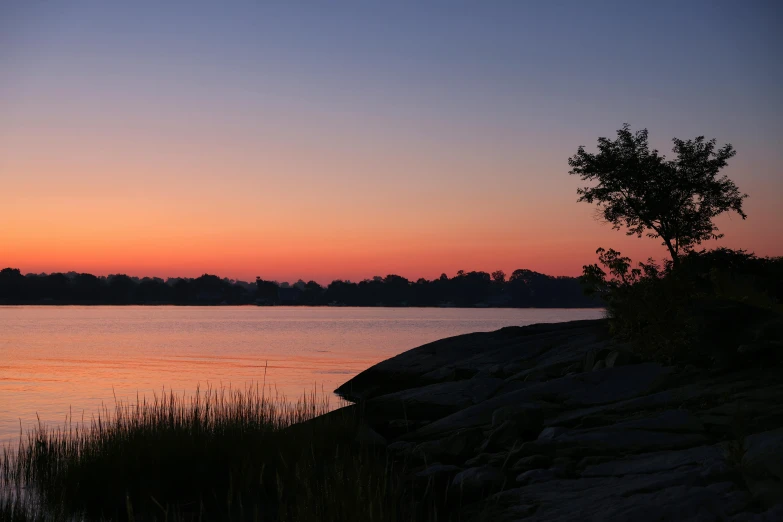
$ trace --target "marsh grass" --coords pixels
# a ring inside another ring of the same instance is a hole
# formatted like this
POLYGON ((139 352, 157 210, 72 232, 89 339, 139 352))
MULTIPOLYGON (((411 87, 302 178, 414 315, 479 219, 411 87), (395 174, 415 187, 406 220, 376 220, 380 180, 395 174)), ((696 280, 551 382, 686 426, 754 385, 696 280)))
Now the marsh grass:
POLYGON ((4 493, 0 500, 0 521, 67 520, 256 520, 260 521, 347 520, 390 521, 430 518, 435 508, 415 497, 404 478, 404 465, 390 460, 382 449, 355 442, 360 413, 354 405, 331 410, 327 394, 311 392, 293 403, 261 387, 201 389, 189 396, 168 392, 128 404, 117 400, 113 410, 106 408, 87 423, 69 423, 52 429, 40 424, 22 437, 17 446, 3 448, 0 475, 4 493))

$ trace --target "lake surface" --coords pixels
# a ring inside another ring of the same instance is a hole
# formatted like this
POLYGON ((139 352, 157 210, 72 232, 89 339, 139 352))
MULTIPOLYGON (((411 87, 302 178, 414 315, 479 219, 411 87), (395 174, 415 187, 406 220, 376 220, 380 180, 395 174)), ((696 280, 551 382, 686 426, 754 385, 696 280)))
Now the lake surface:
POLYGON ((265 381, 293 400, 316 387, 329 393, 348 379, 377 362, 430 341, 470 332, 494 330, 506 326, 602 317, 602 309, 514 309, 282 307, 220 307, 0 306, 0 443, 18 440, 20 428, 27 429, 39 419, 50 425, 63 424, 70 409, 75 420, 99 413, 102 404, 113 406, 115 399, 135 401, 137 394, 149 397, 165 388, 188 394, 198 385, 243 387, 265 381))

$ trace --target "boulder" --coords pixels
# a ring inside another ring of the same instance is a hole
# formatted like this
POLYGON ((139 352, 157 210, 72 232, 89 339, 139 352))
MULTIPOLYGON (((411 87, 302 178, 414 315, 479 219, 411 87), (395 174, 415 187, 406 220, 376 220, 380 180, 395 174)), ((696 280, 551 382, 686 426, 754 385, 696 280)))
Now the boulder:
POLYGON ((521 408, 517 405, 506 405, 496 409, 492 412, 491 425, 494 429, 507 421, 513 421, 519 424, 536 424, 542 422, 540 409, 521 408))
POLYGON ((458 489, 461 495, 470 498, 498 490, 503 487, 506 481, 506 477, 504 473, 497 468, 486 466, 469 468, 457 474, 452 481, 452 486, 458 489))
POLYGON ((614 461, 618 458, 616 456, 602 455, 590 455, 581 459, 578 464, 577 467, 581 469, 585 469, 591 466, 608 462, 614 461))
POLYGON ((431 437, 460 428, 491 425, 493 413, 498 409, 505 406, 516 406, 520 413, 534 415, 537 409, 540 415, 546 416, 564 405, 572 407, 587 406, 616 402, 652 392, 671 373, 671 369, 654 363, 646 363, 606 369, 600 372, 584 373, 525 386, 521 389, 505 393, 500 390, 492 397, 478 404, 468 407, 423 427, 409 435, 410 439, 431 437))
POLYGON ((610 429, 643 429, 652 431, 673 432, 688 432, 699 433, 704 431, 704 425, 700 420, 685 410, 667 410, 650 416, 627 420, 613 424, 610 429))
POLYGON ((515 520, 514 506, 537 506, 536 510, 527 517, 524 521, 569 521, 573 520, 627 522, 649 522, 665 520, 725 520, 746 506, 749 499, 748 495, 732 484, 716 489, 696 484, 688 473, 675 470, 658 473, 612 477, 568 479, 557 478, 543 481, 532 481, 525 485, 495 495, 489 501, 500 507, 501 512, 492 514, 497 520, 515 520))
POLYGON ((743 473, 749 476, 759 478, 770 477, 783 481, 783 428, 760 433, 746 437, 744 443, 744 454, 741 461, 743 473))
POLYGON ((464 462, 466 467, 478 467, 488 465, 500 468, 508 458, 508 454, 504 452, 502 453, 480 453, 464 462))
POLYGON ((544 426, 565 426, 579 422, 585 417, 597 414, 620 414, 626 412, 636 412, 646 409, 654 409, 673 404, 682 399, 670 391, 667 390, 622 401, 583 408, 567 410, 553 417, 549 418, 544 421, 544 426))
POLYGON ((710 466, 725 464, 724 450, 719 446, 702 446, 676 451, 665 451, 641 454, 628 457, 622 459, 588 465, 582 472, 583 477, 616 476, 649 474, 672 470, 686 466, 700 466, 707 470, 710 466))
POLYGON ((493 411, 491 421, 491 425, 493 429, 498 427, 508 422, 513 424, 521 434, 528 435, 538 433, 542 427, 544 418, 544 408, 530 408, 523 404, 521 405, 515 404, 500 407, 493 411))
POLYGON ((554 480, 562 475, 559 470, 553 469, 533 469, 517 475, 516 482, 523 485, 549 481, 554 480))
POLYGON ((607 324, 605 320, 587 320, 504 328, 494 332, 482 332, 457 336, 436 341, 407 351, 381 362, 362 372, 339 387, 335 392, 346 399, 357 402, 415 387, 473 376, 479 372, 499 364, 504 366, 513 363, 522 364, 531 359, 530 368, 538 366, 540 361, 532 360, 544 353, 551 353, 553 358, 573 359, 574 355, 583 353, 584 342, 593 343, 596 339, 605 335, 607 324))
POLYGON ((521 431, 516 423, 507 420, 499 426, 492 430, 481 446, 481 451, 486 451, 494 449, 506 449, 510 448, 516 444, 521 444, 521 431))
POLYGON ((557 449, 556 445, 546 442, 530 441, 524 443, 521 445, 511 449, 507 454, 510 462, 515 462, 522 458, 537 455, 544 455, 553 458, 557 449))
POLYGON ((493 364, 489 366, 476 373, 475 377, 486 378, 501 378, 505 376, 502 364, 493 364))
POLYGON ((606 351, 607 341, 601 340, 596 336, 585 335, 583 330, 581 339, 572 337, 568 338, 563 337, 557 338, 550 337, 544 340, 551 340, 552 342, 543 346, 535 356, 530 358, 529 363, 525 368, 509 377, 507 381, 512 382, 516 381, 539 382, 559 377, 576 369, 581 369, 585 356, 585 352, 597 352, 601 353, 606 351))
POLYGON ((548 427, 543 429, 539 435, 537 439, 540 442, 551 442, 557 439, 556 438, 569 432, 567 428, 554 426, 556 427, 548 427))
POLYGON ((783 504, 779 504, 767 510, 760 513, 745 512, 736 514, 735 516, 731 518, 731 522, 780 522, 783 518, 783 504))
POLYGON ((766 508, 770 508, 778 505, 783 504, 783 481, 772 479, 758 479, 752 478, 745 481, 749 490, 757 501, 766 508))
POLYGON ((707 438, 702 434, 703 426, 695 417, 682 410, 669 410, 647 417, 639 418, 595 428, 571 430, 554 426, 545 428, 539 435, 537 440, 541 443, 555 443, 561 445, 574 445, 618 452, 637 452, 657 450, 687 448, 707 443, 707 438))
POLYGON ((413 440, 432 437, 462 429, 473 427, 487 427, 491 426, 493 411, 502 406, 513 406, 523 418, 529 415, 532 419, 536 416, 545 416, 547 412, 552 412, 554 407, 551 403, 540 401, 520 401, 508 396, 490 398, 483 402, 437 420, 404 437, 413 440))
POLYGON ((671 373, 672 369, 653 363, 639 364, 605 369, 599 372, 580 374, 543 383, 538 388, 533 390, 534 393, 550 393, 558 395, 561 401, 571 406, 594 405, 616 402, 641 395, 648 394, 664 383, 666 377, 671 373))
POLYGON ((440 481, 466 499, 464 519, 470 519, 471 508, 489 520, 593 520, 597 521, 722 520, 767 522, 783 519, 783 447, 783 389, 776 367, 731 366, 713 369, 674 369, 654 363, 642 363, 625 348, 605 339, 605 322, 509 328, 495 332, 456 337, 414 349, 382 363, 345 384, 354 397, 362 399, 367 425, 357 437, 381 444, 383 436, 400 438, 386 448, 390 456, 425 465, 410 471, 414 485, 440 481), (726 441, 735 440, 738 422, 749 436, 730 453, 724 448, 726 441))
POLYGON ((560 456, 552 459, 552 468, 559 470, 565 475, 573 471, 576 464, 573 458, 568 456, 560 456))
POLYGON ((365 403, 365 412, 369 417, 398 418, 413 420, 440 418, 485 400, 505 382, 501 379, 487 378, 482 378, 451 382, 440 383, 409 389, 372 398, 365 403))
POLYGON ((610 427, 605 429, 573 430, 554 434, 541 432, 549 439, 539 439, 539 442, 546 441, 560 445, 571 445, 594 451, 610 451, 615 453, 648 451, 686 448, 705 444, 708 440, 704 435, 696 433, 673 433, 636 429, 614 429, 610 427))
POLYGON ((423 442, 415 447, 414 454, 428 461, 444 460, 451 461, 461 461, 474 454, 477 447, 483 441, 483 433, 481 429, 470 428, 456 431, 444 439, 423 442))
POLYGON ((412 420, 406 419, 394 419, 388 422, 388 428, 395 430, 409 430, 417 426, 418 424, 417 422, 412 420))
POLYGON ((430 372, 426 373, 420 377, 421 382, 441 382, 465 380, 470 379, 476 376, 480 373, 478 369, 474 368, 464 368, 447 366, 436 369, 430 372))
POLYGON ((552 459, 546 455, 536 454, 537 455, 532 455, 518 459, 512 467, 513 470, 518 471, 523 471, 546 468, 550 466, 552 462, 552 459))

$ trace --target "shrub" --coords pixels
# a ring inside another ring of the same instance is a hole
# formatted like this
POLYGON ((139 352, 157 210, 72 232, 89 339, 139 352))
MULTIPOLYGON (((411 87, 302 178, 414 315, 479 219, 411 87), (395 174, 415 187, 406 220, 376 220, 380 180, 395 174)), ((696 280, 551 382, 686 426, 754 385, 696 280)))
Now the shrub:
POLYGON ((633 269, 630 259, 613 250, 598 249, 599 261, 608 271, 595 264, 584 267, 582 281, 588 293, 598 294, 605 300, 612 333, 617 337, 630 342, 644 357, 666 363, 684 363, 700 365, 732 364, 737 362, 737 348, 748 343, 780 342, 779 329, 775 325, 783 324, 783 309, 781 305, 783 273, 783 261, 779 258, 760 258, 741 250, 737 251, 722 248, 711 251, 692 252, 682 258, 678 266, 668 262, 661 266, 650 260, 633 269))

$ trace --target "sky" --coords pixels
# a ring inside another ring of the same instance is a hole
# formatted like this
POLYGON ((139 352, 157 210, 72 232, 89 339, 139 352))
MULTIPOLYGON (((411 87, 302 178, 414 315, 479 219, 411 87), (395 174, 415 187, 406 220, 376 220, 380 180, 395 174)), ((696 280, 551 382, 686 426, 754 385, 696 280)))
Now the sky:
POLYGON ((783 255, 783 23, 783 3, 775 1, 601 2, 174 2, 31 2, 11 0, 0 3, 0 264, 31 272, 73 271, 144 276, 197 276, 206 272, 237 279, 309 280, 358 279, 394 273, 414 279, 465 270, 530 269, 554 275, 579 275, 582 265, 594 262, 596 247, 613 247, 637 259, 666 257, 658 241, 625 236, 594 219, 595 208, 577 201, 578 177, 568 175, 568 160, 581 144, 594 151, 598 136, 611 136, 624 124, 649 129, 651 144, 668 154, 672 137, 708 136, 738 149, 725 172, 747 193, 745 222, 735 214, 717 219, 726 238, 717 244, 767 255, 783 255))

